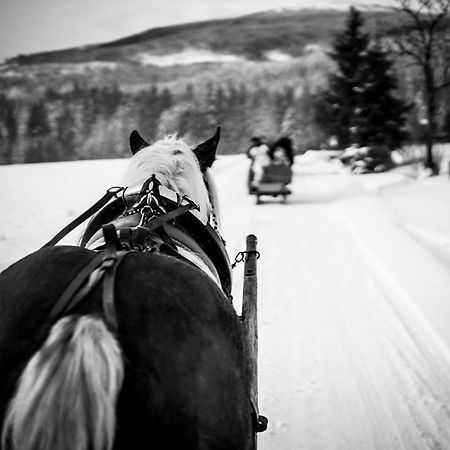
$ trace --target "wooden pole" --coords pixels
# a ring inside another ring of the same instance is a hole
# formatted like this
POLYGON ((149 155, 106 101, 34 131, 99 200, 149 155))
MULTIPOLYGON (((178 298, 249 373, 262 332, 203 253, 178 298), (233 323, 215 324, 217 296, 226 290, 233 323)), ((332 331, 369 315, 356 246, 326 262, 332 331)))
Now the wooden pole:
MULTIPOLYGON (((242 311, 241 319, 243 326, 243 333, 245 353, 245 361, 246 373, 249 385, 249 392, 251 401, 256 417, 256 427, 257 431, 264 431, 267 422, 261 424, 258 407, 258 375, 257 371, 258 351, 257 307, 257 238, 253 235, 248 235, 246 242, 247 246, 245 256, 242 311)), ((256 435, 255 437, 255 449, 256 447, 256 435)))

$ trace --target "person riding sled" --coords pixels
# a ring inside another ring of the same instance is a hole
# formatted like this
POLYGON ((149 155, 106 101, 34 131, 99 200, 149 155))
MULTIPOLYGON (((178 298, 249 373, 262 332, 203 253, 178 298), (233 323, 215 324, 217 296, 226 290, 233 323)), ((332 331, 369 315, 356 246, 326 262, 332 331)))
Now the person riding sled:
POLYGON ((293 164, 294 154, 291 139, 288 137, 281 137, 270 147, 269 155, 271 159, 273 164, 277 165, 281 165, 292 166, 293 164))
POLYGON ((249 192, 251 193, 253 189, 257 187, 261 181, 264 173, 264 167, 270 165, 271 159, 269 154, 270 150, 268 145, 263 142, 261 138, 256 136, 251 139, 252 144, 248 150, 247 155, 252 161, 249 173, 249 177, 248 182, 249 192))

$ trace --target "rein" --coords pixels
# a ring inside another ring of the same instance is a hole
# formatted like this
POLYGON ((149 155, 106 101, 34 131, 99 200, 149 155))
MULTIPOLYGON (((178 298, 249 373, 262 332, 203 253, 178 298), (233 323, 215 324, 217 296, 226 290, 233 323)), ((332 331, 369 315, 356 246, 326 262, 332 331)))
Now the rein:
POLYGON ((53 246, 57 243, 77 227, 100 210, 104 206, 114 197, 118 198, 118 194, 125 191, 126 188, 120 187, 111 187, 106 191, 105 195, 83 213, 71 222, 58 233, 49 241, 45 244, 42 248, 53 246))
POLYGON ((95 256, 77 275, 67 287, 54 306, 49 315, 51 321, 56 322, 63 314, 67 314, 83 300, 93 290, 103 278, 102 305, 106 324, 113 332, 117 332, 117 319, 114 300, 114 286, 117 270, 120 264, 131 251, 126 250, 122 250, 113 225, 110 224, 103 227, 103 231, 105 236, 106 246, 105 251, 95 256))

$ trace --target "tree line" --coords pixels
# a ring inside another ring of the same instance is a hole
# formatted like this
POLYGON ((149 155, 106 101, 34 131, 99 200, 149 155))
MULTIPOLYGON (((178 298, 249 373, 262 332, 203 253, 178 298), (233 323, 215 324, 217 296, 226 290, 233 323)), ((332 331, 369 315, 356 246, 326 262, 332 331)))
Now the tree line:
POLYGON ((311 94, 306 90, 300 95, 287 87, 278 92, 262 88, 250 90, 244 85, 215 86, 211 83, 198 90, 190 84, 183 93, 175 95, 168 89, 155 86, 132 93, 123 91, 116 85, 99 88, 81 88, 75 83, 72 89, 62 92, 46 89, 39 98, 29 102, 0 95, 0 164, 111 158, 129 156, 128 139, 131 130, 136 129, 151 142, 173 132, 192 143, 202 140, 219 124, 223 130, 219 151, 224 154, 244 152, 252 135, 263 135, 269 139, 285 134, 296 135, 300 150, 317 147, 324 138, 308 111, 312 102, 311 94))
POLYGON ((337 72, 330 75, 328 88, 324 90, 317 105, 317 117, 324 127, 345 145, 352 143, 365 146, 382 145, 392 149, 397 148, 408 138, 406 123, 409 119, 409 134, 415 136, 418 129, 426 146, 425 165, 435 174, 439 173, 439 163, 434 157, 432 149, 440 134, 449 139, 450 108, 448 98, 450 83, 450 25, 447 18, 450 7, 450 0, 393 0, 401 24, 382 37, 373 38, 363 31, 364 19, 361 13, 354 8, 350 8, 346 29, 337 35, 330 56, 336 62, 337 72), (397 70, 403 69, 403 82, 408 85, 405 73, 412 73, 416 79, 416 93, 407 100, 398 96, 398 81, 391 56, 398 56, 397 70))

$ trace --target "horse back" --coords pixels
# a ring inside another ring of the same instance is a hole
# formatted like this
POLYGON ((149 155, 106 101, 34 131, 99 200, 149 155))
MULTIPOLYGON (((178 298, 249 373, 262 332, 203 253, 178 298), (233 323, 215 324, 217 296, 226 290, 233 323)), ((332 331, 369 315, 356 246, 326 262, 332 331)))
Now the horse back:
MULTIPOLYGON (((250 403, 242 369, 241 327, 233 307, 217 285, 205 274, 189 264, 170 256, 132 252, 123 261, 117 273, 115 292, 115 305, 118 323, 117 339, 124 355, 125 373, 124 383, 118 399, 115 449, 129 448, 242 449, 250 448, 251 424, 250 403)), ((52 325, 49 314, 63 291, 80 270, 95 256, 94 252, 76 247, 56 247, 41 250, 18 262, 0 275, 0 405, 2 417, 21 371, 26 363, 47 337, 52 325)), ((101 300, 102 288, 100 284, 88 297, 75 307, 71 314, 102 316, 101 300)))

